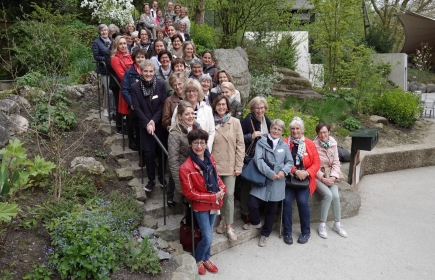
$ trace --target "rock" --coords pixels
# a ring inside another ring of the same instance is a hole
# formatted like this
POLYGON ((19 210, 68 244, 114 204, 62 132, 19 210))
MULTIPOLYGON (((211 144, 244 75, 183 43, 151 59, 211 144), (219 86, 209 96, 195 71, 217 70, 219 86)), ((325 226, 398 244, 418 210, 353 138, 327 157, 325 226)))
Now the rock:
POLYGON ((383 123, 377 123, 373 126, 376 128, 383 129, 384 125, 383 123))
POLYGON ((67 86, 62 84, 58 84, 57 87, 59 89, 64 91, 65 97, 67 97, 69 99, 76 101, 80 100, 83 96, 75 87, 76 86, 67 86))
POLYGON ((172 231, 167 225, 165 226, 159 227, 154 233, 155 236, 158 237, 159 237, 167 241, 175 241, 175 239, 172 233, 172 231))
POLYGON ((138 230, 141 237, 144 238, 146 237, 149 238, 154 235, 155 230, 150 228, 140 226, 139 228, 138 226, 138 230))
POLYGON ((128 182, 128 186, 133 187, 141 187, 142 185, 139 180, 138 178, 133 178, 132 180, 128 182))
POLYGON ((251 83, 251 76, 249 72, 248 63, 248 58, 245 50, 239 47, 233 49, 216 49, 214 52, 214 57, 217 69, 224 69, 228 71, 232 77, 236 89, 240 91, 242 102, 242 104, 245 104, 249 95, 251 83))
POLYGON ((24 86, 19 88, 18 91, 19 95, 23 97, 28 99, 30 97, 36 97, 45 96, 46 94, 47 93, 38 88, 34 88, 26 85, 24 86))
POLYGON ((344 148, 349 151, 351 150, 352 137, 348 136, 346 136, 343 142, 339 143, 339 147, 340 146, 344 148))
POLYGON ((133 178, 133 171, 131 167, 126 167, 124 168, 116 169, 115 171, 118 179, 121 180, 129 180, 133 178))
POLYGON ((301 76, 300 74, 293 70, 284 68, 278 68, 277 72, 284 75, 280 82, 273 85, 271 95, 280 99, 283 100, 287 99, 290 96, 292 96, 303 99, 321 99, 322 97, 319 93, 315 91, 311 84, 309 80, 301 76))
POLYGON ((426 85, 415 81, 413 81, 409 83, 408 88, 409 91, 414 92, 418 90, 419 90, 423 93, 426 93, 427 89, 426 85))
POLYGON ((6 115, 5 113, 1 112, 0 113, 0 126, 3 126, 9 132, 10 136, 15 135, 20 135, 28 131, 29 124, 28 120, 20 115, 16 114, 6 115))
POLYGON ((112 126, 109 124, 105 123, 101 123, 98 129, 98 133, 99 133, 104 136, 108 136, 112 135, 112 126))
POLYGON ((20 110, 29 109, 31 106, 27 99, 21 96, 13 94, 11 94, 7 96, 6 95, 5 99, 13 100, 14 101, 19 105, 20 109, 20 110))
POLYGON ((103 146, 107 148, 108 147, 112 146, 115 143, 116 139, 114 136, 109 136, 104 140, 103 145, 103 146))
POLYGON ((177 270, 173 272, 171 276, 171 280, 189 280, 196 279, 194 280, 200 279, 199 275, 197 273, 185 271, 185 269, 182 269, 178 270, 177 268, 177 270))
POLYGON ((158 223, 158 221, 151 216, 149 215, 145 215, 142 221, 142 226, 154 229, 157 229, 158 223))
POLYGON ((174 256, 178 256, 184 253, 184 250, 182 245, 178 242, 168 242, 169 247, 173 249, 173 252, 171 254, 174 258, 174 256))
MULTIPOLYGON (((181 271, 187 272, 188 273, 192 273, 192 275, 197 275, 197 269, 196 260, 190 254, 184 253, 184 254, 173 257, 172 260, 174 260, 177 264, 179 266, 176 271, 180 272, 181 271)), ((191 279, 193 278, 188 278, 191 279)))
POLYGON ((131 166, 130 160, 129 159, 125 159, 119 158, 117 160, 118 163, 122 168, 125 167, 131 166))
POLYGON ((137 240, 138 243, 142 243, 143 242, 143 238, 139 237, 137 240))
POLYGON ((136 200, 135 202, 139 205, 137 206, 143 207, 144 206, 144 202, 136 200))
POLYGON ((14 101, 9 99, 2 99, 4 100, 0 100, 0 112, 2 112, 8 115, 15 114, 20 114, 20 108, 17 102, 14 101))
POLYGON ((110 157, 111 156, 112 156, 116 158, 120 158, 124 156, 124 153, 121 146, 114 144, 111 147, 110 157))
POLYGON ((427 87, 427 92, 430 93, 434 93, 435 91, 435 84, 428 84, 426 85, 427 87))
POLYGON ((105 169, 103 165, 93 157, 84 157, 80 156, 82 157, 77 157, 73 159, 71 163, 71 167, 73 172, 80 171, 88 172, 92 174, 100 174, 104 173, 105 169))
POLYGON ((160 238, 157 239, 157 244, 158 248, 163 249, 164 249, 168 248, 169 244, 168 246, 168 242, 160 238))
POLYGON ((141 187, 135 187, 131 188, 133 189, 135 199, 139 201, 143 201, 142 202, 146 201, 147 197, 145 190, 141 187))
POLYGON ((171 257, 169 253, 161 250, 157 250, 158 256, 160 260, 164 260, 172 258, 171 257))
POLYGON ((2 149, 8 142, 10 138, 10 135, 7 129, 0 125, 0 149, 2 149))
POLYGON ((372 115, 371 117, 370 115, 370 121, 374 123, 381 123, 386 125, 388 124, 388 120, 385 118, 381 116, 376 115, 372 115))

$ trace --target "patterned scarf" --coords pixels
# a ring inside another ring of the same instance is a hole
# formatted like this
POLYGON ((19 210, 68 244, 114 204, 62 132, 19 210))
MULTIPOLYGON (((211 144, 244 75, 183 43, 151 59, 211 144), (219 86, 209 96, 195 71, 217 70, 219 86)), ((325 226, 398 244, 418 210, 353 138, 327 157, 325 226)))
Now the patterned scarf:
POLYGON ((155 74, 153 78, 151 81, 147 81, 142 77, 144 76, 140 76, 141 88, 143 93, 145 97, 148 97, 149 95, 150 100, 150 102, 153 95, 154 95, 156 87, 156 78, 155 74))
POLYGON ((329 149, 331 145, 330 143, 330 139, 328 138, 329 139, 325 142, 319 139, 319 142, 320 146, 326 149, 329 149))
POLYGON ((219 115, 215 113, 214 116, 215 125, 217 126, 218 125, 222 125, 220 126, 224 127, 224 124, 228 121, 231 116, 231 114, 229 113, 225 114, 222 118, 220 117, 219 116, 219 115))
POLYGON ((148 50, 151 44, 151 41, 148 40, 148 41, 144 43, 144 42, 141 41, 140 44, 140 49, 143 49, 148 50))
MULTIPOLYGON (((296 139, 292 137, 290 137, 290 139, 293 143, 298 145, 298 148, 296 158, 296 165, 300 165, 303 159, 304 155, 306 151, 305 140, 305 138, 303 137, 300 139, 296 139)), ((289 145, 290 147, 290 142, 289 145)))
POLYGON ((219 96, 221 93, 221 86, 219 83, 216 87, 217 93, 219 96))
POLYGON ((220 191, 218 183, 218 178, 216 170, 213 165, 210 157, 210 153, 207 148, 206 150, 205 148, 204 155, 204 161, 202 161, 191 149, 189 155, 192 160, 200 167, 204 178, 207 191, 212 193, 216 193, 220 191))

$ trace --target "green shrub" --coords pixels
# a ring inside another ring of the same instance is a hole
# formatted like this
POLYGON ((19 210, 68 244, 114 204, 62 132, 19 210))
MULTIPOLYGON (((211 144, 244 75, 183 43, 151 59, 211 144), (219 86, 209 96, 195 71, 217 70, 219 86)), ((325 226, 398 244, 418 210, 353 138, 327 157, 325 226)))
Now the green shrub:
POLYGON ((73 102, 65 97, 62 91, 56 91, 58 92, 51 97, 48 94, 44 95, 40 95, 32 99, 32 103, 34 103, 35 112, 34 117, 35 118, 31 121, 31 125, 36 126, 37 131, 44 133, 48 133, 52 124, 55 129, 61 131, 66 131, 70 130, 76 126, 77 122, 74 113, 67 107, 73 102))
POLYGON ((344 127, 348 130, 352 131, 361 128, 361 122, 356 119, 352 117, 349 117, 345 119, 344 123, 344 127))
POLYGON ((420 104, 420 95, 414 94, 408 92, 404 92, 400 89, 392 89, 384 92, 383 95, 379 96, 375 102, 374 109, 376 113, 386 118, 390 121, 398 126, 408 128, 413 126, 419 115, 421 115, 423 109, 420 104))
POLYGON ((141 244, 139 245, 134 242, 130 242, 127 246, 127 251, 123 259, 124 264, 128 267, 130 267, 132 272, 139 270, 153 275, 161 273, 162 269, 159 263, 159 258, 155 249, 153 245, 149 242, 148 238, 144 238, 141 244))
POLYGON ((280 73, 276 72, 276 68, 273 68, 271 74, 263 74, 257 75, 253 73, 251 77, 251 85, 249 95, 249 99, 251 99, 256 96, 260 96, 267 97, 269 96, 272 90, 272 88, 274 84, 279 82, 283 79, 283 75, 280 73))
POLYGON ((217 47, 218 41, 218 36, 216 36, 214 28, 206 24, 196 24, 193 22, 191 22, 191 38, 195 44, 197 53, 200 55, 201 54, 206 50, 213 50, 217 47))
POLYGON ((291 69, 295 69, 296 65, 297 56, 297 52, 295 47, 295 43, 293 37, 290 35, 283 35, 282 39, 277 43, 275 48, 273 57, 275 61, 274 65, 278 67, 283 67, 291 69))
POLYGON ((51 83, 51 81, 48 77, 44 75, 39 72, 30 72, 22 76, 17 78, 17 85, 19 86, 23 86, 27 85, 31 87, 36 87, 44 89, 48 87, 51 83))

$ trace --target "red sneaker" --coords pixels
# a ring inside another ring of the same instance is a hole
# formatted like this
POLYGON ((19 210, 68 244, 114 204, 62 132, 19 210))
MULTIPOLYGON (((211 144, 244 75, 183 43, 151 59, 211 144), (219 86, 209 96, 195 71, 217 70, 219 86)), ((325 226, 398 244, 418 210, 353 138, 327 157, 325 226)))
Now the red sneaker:
POLYGON ((216 273, 218 272, 218 268, 209 260, 208 260, 204 262, 203 263, 203 264, 208 271, 212 273, 216 273))
POLYGON ((198 262, 197 264, 198 268, 198 274, 200 275, 204 275, 206 274, 206 270, 204 266, 204 262, 200 261, 202 262, 198 262))

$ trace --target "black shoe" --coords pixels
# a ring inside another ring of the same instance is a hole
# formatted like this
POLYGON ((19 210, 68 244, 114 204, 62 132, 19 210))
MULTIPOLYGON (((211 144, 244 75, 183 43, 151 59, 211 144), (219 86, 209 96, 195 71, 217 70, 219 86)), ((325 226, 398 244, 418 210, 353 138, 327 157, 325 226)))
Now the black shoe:
POLYGON ((174 201, 171 202, 167 201, 167 204, 169 208, 175 208, 176 204, 176 202, 174 201))
POLYGON ((293 239, 291 234, 285 234, 284 237, 284 242, 289 245, 292 245, 293 243, 293 239))
POLYGON ((122 128, 117 128, 117 134, 120 135, 125 134, 123 135, 128 135, 127 131, 124 126, 124 130, 122 133, 122 128))
POLYGON ((307 243, 309 238, 310 238, 310 233, 302 233, 299 237, 297 242, 301 244, 303 244, 307 243))
POLYGON ((160 176, 159 179, 158 178, 161 187, 166 186, 167 186, 167 182, 164 177, 162 181, 162 179, 160 176))
POLYGON ((129 149, 134 150, 132 151, 137 151, 139 150, 135 142, 136 141, 130 140, 129 143, 129 149))
POLYGON ((145 187, 144 185, 144 190, 147 192, 151 192, 152 190, 155 186, 155 185, 154 181, 149 181, 147 185, 145 187))

